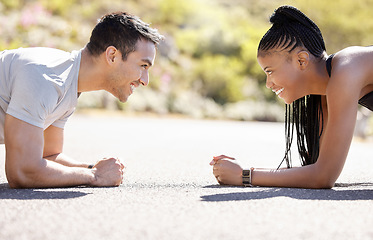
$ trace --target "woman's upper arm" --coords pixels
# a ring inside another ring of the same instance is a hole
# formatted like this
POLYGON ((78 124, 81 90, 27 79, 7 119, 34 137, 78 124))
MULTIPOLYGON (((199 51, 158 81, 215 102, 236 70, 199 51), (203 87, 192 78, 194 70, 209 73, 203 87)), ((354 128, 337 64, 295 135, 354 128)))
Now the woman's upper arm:
POLYGON ((338 81, 338 84, 330 83, 327 92, 327 122, 323 133, 319 156, 317 163, 317 170, 322 181, 331 182, 335 182, 339 176, 343 168, 350 146, 353 136, 356 120, 358 105, 359 90, 357 86, 349 86, 348 81, 346 79, 338 81))

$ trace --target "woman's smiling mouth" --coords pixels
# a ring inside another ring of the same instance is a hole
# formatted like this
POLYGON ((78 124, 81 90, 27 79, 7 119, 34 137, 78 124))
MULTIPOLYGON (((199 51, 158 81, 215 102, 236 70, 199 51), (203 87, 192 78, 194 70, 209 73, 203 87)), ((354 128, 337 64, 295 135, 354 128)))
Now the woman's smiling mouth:
POLYGON ((272 91, 276 93, 277 97, 284 89, 285 88, 281 88, 277 90, 272 89, 272 91))

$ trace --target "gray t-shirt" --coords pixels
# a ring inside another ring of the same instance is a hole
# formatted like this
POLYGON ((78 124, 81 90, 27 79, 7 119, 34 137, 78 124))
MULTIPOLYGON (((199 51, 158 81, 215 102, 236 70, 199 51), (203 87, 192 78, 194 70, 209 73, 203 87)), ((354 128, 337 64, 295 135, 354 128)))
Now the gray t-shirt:
POLYGON ((51 125, 61 128, 63 128, 69 116, 74 112, 77 102, 78 94, 77 90, 78 82, 78 78, 81 56, 81 51, 74 51, 70 53, 52 48, 22 48, 13 50, 6 50, 0 53, 0 143, 4 143, 4 125, 5 113, 37 127, 45 129, 51 125))

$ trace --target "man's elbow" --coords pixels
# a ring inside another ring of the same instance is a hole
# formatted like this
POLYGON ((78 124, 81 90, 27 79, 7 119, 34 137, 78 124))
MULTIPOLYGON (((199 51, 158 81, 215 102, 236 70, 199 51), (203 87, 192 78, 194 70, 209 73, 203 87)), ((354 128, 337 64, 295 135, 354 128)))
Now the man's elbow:
POLYGON ((12 178, 8 178, 8 183, 10 187, 10 188, 17 189, 21 188, 25 188, 21 182, 17 179, 12 178))
POLYGON ((34 168, 30 169, 19 169, 10 171, 6 171, 6 174, 8 182, 10 188, 29 188, 34 187, 38 177, 40 173, 40 169, 34 168))
POLYGON ((7 178, 9 186, 14 189, 19 188, 26 188, 25 180, 19 175, 21 174, 16 174, 12 173, 8 174, 7 172, 7 178))

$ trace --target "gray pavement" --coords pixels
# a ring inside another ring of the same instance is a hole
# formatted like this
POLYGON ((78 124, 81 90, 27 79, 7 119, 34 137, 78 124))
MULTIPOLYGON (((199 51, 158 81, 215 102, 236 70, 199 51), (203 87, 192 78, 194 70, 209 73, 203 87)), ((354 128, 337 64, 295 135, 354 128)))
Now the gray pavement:
POLYGON ((277 167, 284 152, 284 136, 283 123, 207 121, 171 118, 135 117, 112 115, 108 116, 102 115, 98 116, 75 114, 68 122, 65 133, 65 152, 74 158, 93 163, 100 158, 113 155, 124 160, 127 170, 125 181, 119 188, 95 188, 83 187, 52 189, 27 189, 19 190, 9 189, 4 172, 4 146, 0 148, 0 240, 40 239, 106 239, 303 239, 373 239, 373 142, 354 141, 344 169, 334 188, 330 190, 316 190, 256 187, 252 188, 218 186, 212 174, 212 170, 208 163, 213 155, 224 154, 235 156, 243 167, 277 167))

